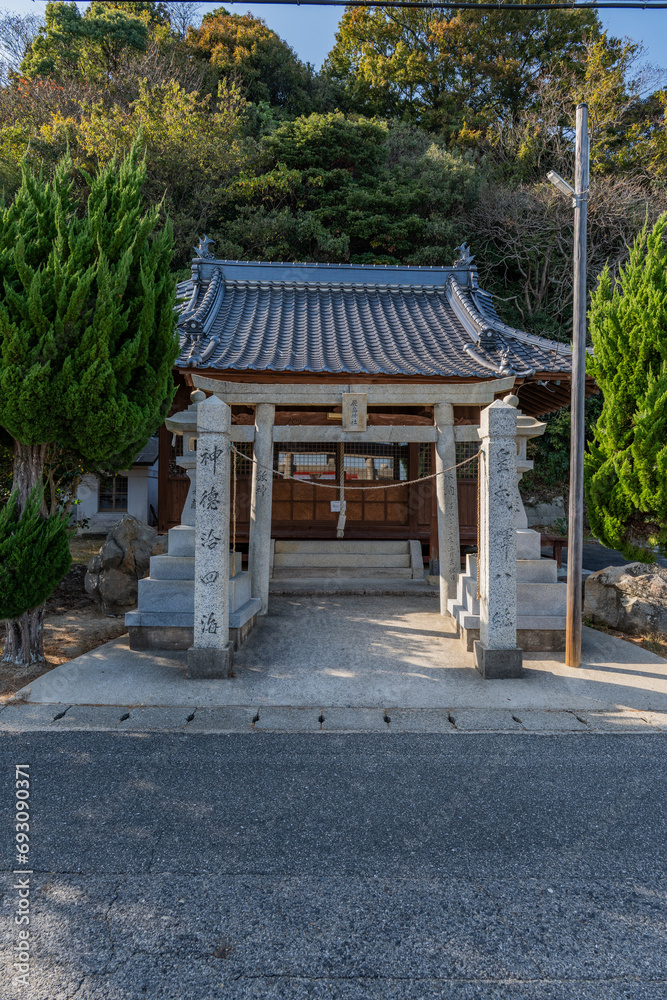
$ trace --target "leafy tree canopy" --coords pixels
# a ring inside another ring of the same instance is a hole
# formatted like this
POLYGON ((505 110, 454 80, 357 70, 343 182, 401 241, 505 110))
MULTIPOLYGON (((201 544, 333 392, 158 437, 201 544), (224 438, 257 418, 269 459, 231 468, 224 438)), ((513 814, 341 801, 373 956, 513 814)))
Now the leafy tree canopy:
POLYGON ((153 4, 107 3, 94 0, 83 14, 75 3, 47 2, 45 13, 45 23, 26 54, 21 66, 21 73, 27 77, 52 77, 60 80, 68 76, 87 77, 103 77, 116 71, 121 60, 128 51, 140 52, 147 48, 149 14, 143 10, 135 12, 135 7, 152 8, 153 4))
POLYGON ((267 259, 297 258, 326 261, 434 263, 449 259, 461 237, 460 220, 463 208, 474 199, 480 175, 472 162, 435 144, 427 135, 409 126, 396 125, 335 113, 309 115, 279 126, 263 140, 255 172, 245 172, 227 187, 224 207, 227 220, 220 232, 221 253, 257 254, 267 259))
POLYGON ((248 14, 243 15, 231 14, 221 7, 205 15, 200 28, 191 28, 186 38, 192 51, 206 59, 221 77, 237 83, 245 97, 253 103, 265 102, 295 114, 311 109, 312 69, 301 62, 291 48, 260 19, 248 14))
POLYGON ((334 45, 325 65, 326 73, 345 85, 350 108, 387 116, 401 116, 448 135, 456 135, 465 126, 485 129, 489 123, 507 117, 515 117, 534 98, 541 78, 558 65, 576 70, 580 65, 582 44, 600 31, 597 15, 591 11, 530 11, 519 17, 512 11, 401 10, 379 7, 346 9, 334 45))

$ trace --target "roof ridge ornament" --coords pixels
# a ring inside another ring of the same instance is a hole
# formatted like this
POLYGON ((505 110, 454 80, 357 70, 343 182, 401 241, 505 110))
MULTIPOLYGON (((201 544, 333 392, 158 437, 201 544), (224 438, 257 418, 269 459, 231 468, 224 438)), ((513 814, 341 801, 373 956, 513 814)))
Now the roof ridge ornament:
POLYGON ((215 244, 215 241, 208 237, 204 233, 203 237, 200 237, 198 245, 194 249, 196 257, 202 259, 215 259, 215 255, 208 249, 215 244))
POLYGON ((456 251, 460 251, 460 257, 454 261, 453 267, 465 266, 468 267, 475 258, 475 255, 471 253, 470 248, 464 241, 461 245, 455 248, 456 251))

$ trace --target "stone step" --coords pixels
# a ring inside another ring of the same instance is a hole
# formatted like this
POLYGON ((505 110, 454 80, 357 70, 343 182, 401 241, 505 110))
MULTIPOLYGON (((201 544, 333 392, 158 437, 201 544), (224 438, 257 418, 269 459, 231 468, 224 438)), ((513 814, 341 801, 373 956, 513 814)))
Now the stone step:
POLYGON ((517 583, 517 616, 566 616, 566 603, 567 587, 565 583, 548 584, 544 583, 517 583))
POLYGON ((138 580, 138 612, 161 612, 194 613, 194 581, 182 580, 157 580, 149 578, 138 580))
POLYGON ((176 556, 171 554, 152 556, 150 560, 150 578, 158 580, 194 580, 195 562, 194 556, 176 556))
POLYGON ((175 556, 194 557, 195 541, 195 531, 194 527, 179 525, 169 530, 168 535, 168 555, 175 556))
POLYGON ((540 533, 527 529, 516 529, 516 559, 523 559, 536 560, 541 558, 541 538, 540 533))
POLYGON ((321 567, 325 569, 331 568, 356 567, 369 569, 380 568, 406 568, 410 566, 410 554, 406 552, 400 554, 354 553, 342 553, 333 551, 329 553, 276 553, 274 559, 274 569, 284 567, 321 567))
POLYGON ((325 540, 285 540, 275 539, 275 554, 313 554, 320 553, 329 555, 334 552, 342 554, 406 554, 409 550, 409 541, 325 540))
MULTIPOLYGON (((565 616, 554 616, 524 615, 517 618, 517 630, 529 630, 560 631, 566 629, 566 620, 565 616)), ((464 610, 454 616, 461 628, 470 629, 478 629, 480 626, 479 616, 474 615, 464 610)))
MULTIPOLYGON (((517 559, 517 583, 557 583, 558 568, 555 560, 547 558, 539 558, 535 559, 517 559)), ((466 575, 476 579, 477 569, 477 560, 475 554, 466 556, 466 575)))
POLYGON ((336 567, 320 565, 312 566, 284 567, 274 566, 273 580, 297 580, 307 578, 335 579, 339 578, 384 579, 412 579, 412 569, 396 567, 369 567, 367 564, 363 566, 342 566, 336 567))
MULTIPOLYGON (((566 596, 567 588, 565 583, 517 583, 517 612, 519 616, 526 615, 553 615, 560 616, 566 614, 566 596)), ((448 601, 448 608, 452 614, 449 604, 456 605, 475 616, 479 615, 479 603, 476 598, 477 586, 476 576, 460 574, 458 582, 456 601, 448 601)))
MULTIPOLYGON (((194 580, 180 579, 156 579, 149 577, 138 581, 138 609, 139 613, 157 612, 194 613, 194 580)), ((237 609, 251 599, 251 577, 248 572, 237 574, 230 579, 230 611, 237 609)))

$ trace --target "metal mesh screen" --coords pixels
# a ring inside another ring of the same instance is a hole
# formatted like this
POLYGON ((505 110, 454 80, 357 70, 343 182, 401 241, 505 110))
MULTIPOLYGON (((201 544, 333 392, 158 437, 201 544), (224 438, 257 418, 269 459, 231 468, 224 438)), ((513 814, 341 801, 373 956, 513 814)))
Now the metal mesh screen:
MULTIPOLYGON (((344 445, 343 462, 346 481, 372 480, 406 481, 408 477, 408 445, 404 443, 361 443, 344 445)), ((277 442, 274 447, 274 471, 301 479, 338 481, 337 454, 338 446, 312 442, 295 442, 290 444, 277 442)))
POLYGON ((408 480, 408 445, 404 443, 391 444, 387 443, 364 443, 354 444, 346 443, 344 447, 344 467, 346 480, 364 480, 375 481, 390 480, 397 481, 408 480))
POLYGON ((421 478, 431 475, 433 471, 431 458, 432 450, 432 445, 425 443, 419 443, 418 462, 418 477, 421 478))
MULTIPOLYGON (((456 462, 457 464, 475 455, 479 450, 480 444, 476 442, 456 442, 456 462)), ((477 476, 478 462, 472 461, 457 469, 457 479, 462 480, 476 480, 477 476)))
POLYGON ((293 442, 289 443, 275 443, 274 448, 274 470, 278 472, 306 480, 313 479, 336 481, 336 446, 313 442, 293 442))
POLYGON ((235 447, 247 457, 243 458, 238 454, 236 454, 236 470, 237 476, 250 476, 252 473, 252 467, 253 445, 249 442, 236 442, 235 447))

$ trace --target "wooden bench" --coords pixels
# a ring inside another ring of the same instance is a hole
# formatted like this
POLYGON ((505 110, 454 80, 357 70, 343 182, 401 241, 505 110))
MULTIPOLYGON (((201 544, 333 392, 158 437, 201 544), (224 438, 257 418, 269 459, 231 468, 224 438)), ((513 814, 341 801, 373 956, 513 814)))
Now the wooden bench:
POLYGON ((562 554, 563 546, 567 544, 567 537, 557 535, 553 534, 541 533, 541 547, 552 547, 552 557, 556 560, 559 570, 562 566, 562 554))

